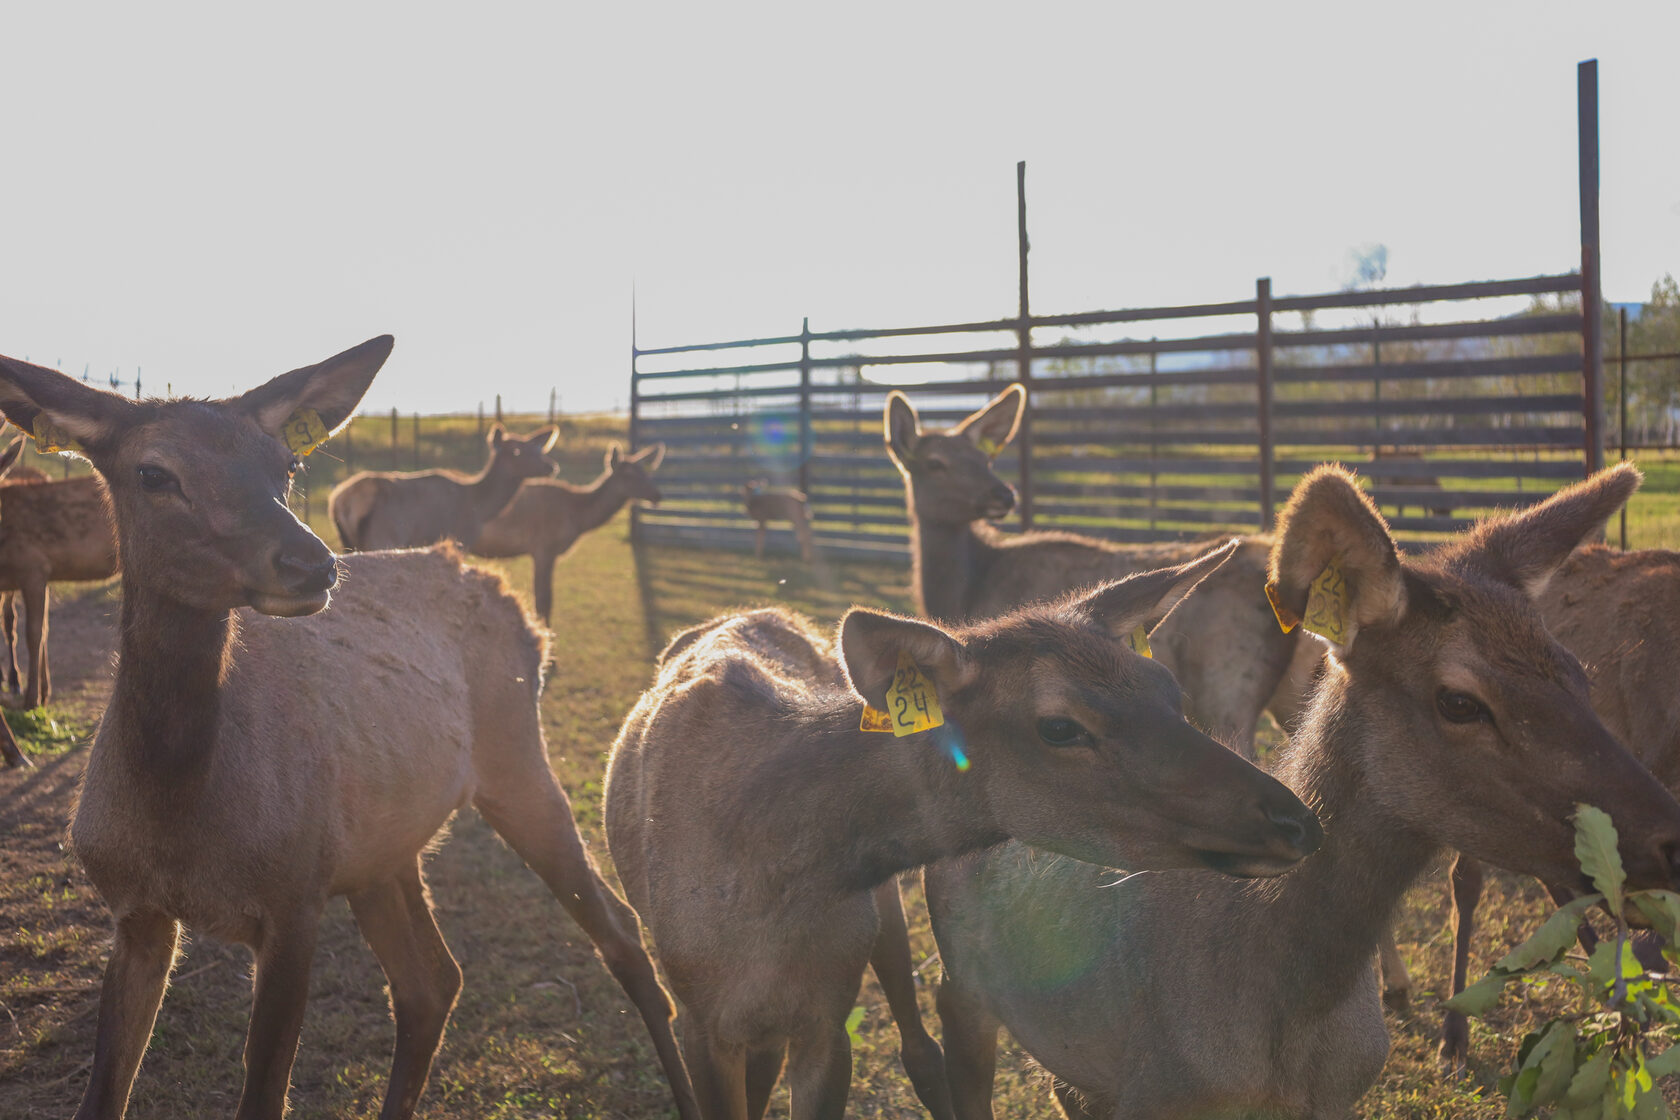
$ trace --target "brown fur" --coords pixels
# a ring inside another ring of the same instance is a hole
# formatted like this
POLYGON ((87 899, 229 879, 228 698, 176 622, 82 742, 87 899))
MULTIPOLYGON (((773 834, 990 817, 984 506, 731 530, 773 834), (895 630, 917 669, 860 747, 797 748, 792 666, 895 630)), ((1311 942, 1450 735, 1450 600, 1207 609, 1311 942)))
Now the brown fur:
POLYGON ((551 621, 554 566, 582 534, 605 523, 629 501, 659 502, 661 494, 650 477, 663 458, 664 445, 655 443, 631 455, 623 455, 615 444, 606 454, 603 473, 583 488, 558 480, 527 480, 504 510, 484 526, 470 551, 486 558, 505 558, 526 555, 532 557, 534 598, 537 612, 545 623, 551 621))
POLYGON ((336 486, 329 497, 329 512, 346 550, 421 547, 451 539, 470 548, 485 523, 507 507, 523 480, 553 476, 559 467, 544 456, 558 438, 558 429, 550 426, 524 437, 508 435, 498 423, 486 435, 489 457, 479 474, 468 476, 444 469, 409 473, 387 472, 361 472, 336 486))
MULTIPOLYGON (((676 637, 662 657, 658 677, 627 719, 609 763, 605 821, 614 860, 684 1008, 684 1051, 705 1114, 714 1120, 758 1117, 786 1057, 795 1117, 842 1115, 851 1069, 845 1025, 878 932, 871 891, 904 869, 1017 837, 1079 857, 1133 867, 1215 866, 1234 874, 1276 874, 1317 845, 1317 823, 1287 790, 1184 722, 1179 691, 1166 669, 1131 652, 1122 637, 1155 622, 1232 550, 1228 547, 1199 560, 957 630, 859 609, 847 614, 835 644, 800 617, 773 608, 726 616, 676 637), (936 686, 946 725, 901 739, 857 729, 864 702, 891 712, 887 696, 902 651, 936 686), (1075 740, 1052 746, 1041 729, 1055 719, 1077 720, 1075 740), (959 743, 971 767, 960 771, 950 750, 959 743)), ((905 1062, 923 1098, 943 1092, 936 1047, 905 1062)))
POLYGON ((1554 881, 1578 881, 1571 817, 1577 802, 1598 804, 1619 824, 1630 885, 1663 887, 1675 882, 1680 805, 1614 738, 1593 713, 1580 664, 1547 633, 1527 592, 1624 501, 1638 480, 1634 471, 1609 470, 1515 517, 1480 528, 1425 560, 1401 559, 1370 501, 1341 469, 1324 467, 1304 478, 1281 517, 1272 563, 1285 607, 1301 612, 1310 580, 1341 554, 1357 626, 1333 651, 1311 709, 1276 770, 1325 820, 1325 846, 1289 876, 1250 887, 1196 875, 1141 877, 1114 888, 1100 871, 1012 846, 927 870, 927 891, 946 976, 939 1000, 956 1115, 990 1116, 991 1063, 999 1023, 1056 1077, 1064 1102, 1082 1098, 1079 1115, 1099 1117, 1237 1115, 1342 1120, 1380 1071, 1389 1046, 1370 956, 1408 884, 1448 845, 1554 881))
POLYGON ((592 939, 645 1018, 687 1118, 696 1114, 670 1029, 670 1005, 639 942, 634 914, 599 880, 548 765, 537 709, 544 641, 496 578, 464 568, 451 550, 365 554, 340 562, 285 506, 296 458, 279 437, 298 408, 314 408, 329 431, 343 426, 391 348, 386 336, 226 401, 128 401, 40 368, 0 357, 0 408, 22 427, 42 417, 80 442, 109 487, 124 558, 120 658, 111 701, 94 742, 70 833, 76 853, 116 917, 116 939, 102 990, 92 1071, 78 1118, 121 1118, 168 979, 182 926, 251 946, 256 966, 240 1120, 280 1120, 304 1012, 316 927, 328 899, 344 894, 389 980, 398 1038, 382 1120, 412 1116, 460 983, 460 972, 436 928, 422 881, 421 854, 453 812, 471 802, 539 874, 592 939))
POLYGON ((746 483, 742 488, 743 500, 748 516, 757 522, 755 533, 755 557, 763 559, 767 525, 770 521, 787 522, 792 526, 799 544, 801 559, 808 564, 813 560, 812 535, 807 497, 801 490, 785 487, 769 487, 763 480, 746 483))

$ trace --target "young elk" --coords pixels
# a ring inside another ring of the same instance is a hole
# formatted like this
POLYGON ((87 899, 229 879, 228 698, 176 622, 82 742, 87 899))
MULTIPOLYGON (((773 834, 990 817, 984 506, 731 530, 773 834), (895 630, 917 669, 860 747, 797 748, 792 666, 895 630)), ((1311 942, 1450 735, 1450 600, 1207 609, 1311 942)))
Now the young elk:
POLYGON ((551 621, 554 565, 584 533, 603 525, 631 500, 657 503, 662 496, 650 477, 663 459, 664 445, 657 442, 633 454, 624 456, 615 443, 606 454, 604 472, 587 486, 580 487, 558 480, 527 480, 504 510, 484 526, 470 551, 485 558, 504 558, 528 555, 532 557, 535 606, 545 624, 551 621))
POLYGON ((846 1024, 877 936, 871 890, 903 869, 997 844, 1010 836, 1079 858, 1134 868, 1211 867, 1230 875, 1269 876, 1287 870, 1319 844, 1317 819, 1286 788, 1184 722, 1178 687, 1164 667, 1130 651, 1126 637, 1156 622, 1234 550, 1230 545, 1192 562, 957 630, 856 608, 842 620, 836 648, 804 619, 773 608, 726 616, 676 637, 662 656, 657 679, 628 717, 610 760, 604 808, 609 846, 632 903, 646 923, 683 1010, 683 1048, 704 1116, 717 1120, 760 1117, 786 1058, 795 1118, 841 1116, 852 1068, 846 1024), (912 709, 902 684, 913 662, 944 722, 901 739, 858 729, 865 704, 896 716, 912 709))
POLYGON ((772 521, 789 523, 795 532, 802 560, 809 564, 813 558, 812 535, 807 497, 801 490, 785 487, 770 487, 765 480, 755 480, 742 485, 743 500, 748 516, 756 522, 755 541, 755 555, 759 560, 763 558, 768 523, 772 521))
POLYGON ((635 916, 601 881, 575 830, 567 800, 549 769, 537 710, 544 642, 494 576, 464 568, 449 550, 354 555, 342 563, 286 509, 291 475, 314 439, 282 442, 304 422, 322 437, 346 423, 393 344, 387 335, 225 401, 129 401, 42 368, 0 357, 0 410, 23 428, 77 444, 109 486, 124 561, 120 660, 108 709, 94 741, 70 832, 77 855, 116 917, 116 938, 102 989, 91 1077, 78 1117, 121 1117, 172 967, 182 925, 252 947, 256 969, 239 1118, 281 1118, 304 1011, 317 924, 328 898, 344 894, 388 978, 398 1035, 383 1119, 412 1115, 459 986, 461 973, 435 927, 422 881, 421 854, 454 810, 471 802, 539 875, 588 934, 645 1019, 685 1117, 697 1114, 670 1028, 671 1006, 640 943, 635 916))
MULTIPOLYGON (((991 459, 1014 438, 1025 399, 1023 387, 1014 385, 947 432, 923 432, 913 405, 900 393, 889 394, 884 415, 887 452, 905 479, 910 520, 914 594, 919 614, 932 618, 959 621, 995 616, 1015 607, 1139 571, 1184 561, 1207 546, 1193 543, 1127 545, 1061 532, 1002 533, 987 523, 1013 511, 1016 493, 991 470, 991 459)), ((1298 637, 1281 632, 1262 594, 1269 539, 1248 536, 1233 557, 1151 639, 1154 651, 1184 687, 1190 719, 1215 737, 1248 754, 1259 718, 1284 679, 1298 637)))
POLYGON ((1050 1072, 1063 1110, 1075 1117, 1246 1116, 1342 1119, 1381 1070, 1389 1046, 1370 956, 1405 890, 1446 845, 1557 883, 1584 884, 1573 848, 1572 814, 1581 802, 1604 808, 1619 826, 1630 886, 1671 887, 1680 845, 1680 805, 1598 721, 1580 664, 1548 634, 1530 597, 1577 544, 1596 531, 1638 485, 1632 468, 1608 470, 1515 517, 1486 524, 1422 560, 1401 559, 1379 513, 1349 474, 1324 466, 1305 477, 1282 514, 1270 566, 1281 617, 1311 615, 1330 637, 1327 672, 1277 771, 1325 820, 1324 846, 1292 874, 1257 886, 1202 875, 1142 876, 1117 884, 1101 870, 1012 846, 928 869, 927 892, 946 977, 939 996, 951 1089, 959 1118, 989 1117, 995 1036, 1000 1022, 1050 1072))
POLYGON ((115 526, 105 485, 94 475, 52 481, 37 472, 38 478, 6 482, 0 493, 0 592, 6 593, 0 604, 8 647, 6 668, 9 688, 17 689, 14 592, 22 595, 25 614, 25 634, 29 655, 29 668, 22 699, 23 707, 34 708, 51 700, 51 681, 47 647, 49 583, 63 581, 104 581, 118 572, 118 552, 115 526))
MULTIPOLYGON (((1674 655, 1680 647, 1680 552, 1661 550, 1620 551, 1597 545, 1579 549, 1560 567, 1538 596, 1545 625, 1563 646, 1580 659, 1587 674, 1593 707, 1606 726, 1672 791, 1680 791, 1680 695, 1675 690, 1674 655)), ((1475 912, 1484 883, 1480 862, 1460 853, 1451 874, 1455 945, 1452 990, 1456 994, 1466 983, 1475 912)), ((1462 1066, 1468 1057, 1468 1023, 1460 1013, 1448 1011, 1443 1020, 1441 1058, 1454 1066, 1462 1066)), ((1574 893, 1568 884, 1548 884, 1552 895, 1560 900, 1574 893)))
POLYGON ((503 510, 526 479, 552 477, 559 467, 545 456, 558 438, 558 428, 550 426, 525 437, 510 436, 498 422, 486 434, 490 457, 478 475, 464 476, 455 471, 437 470, 410 473, 361 472, 336 486, 329 497, 329 512, 346 549, 361 551, 425 546, 450 539, 471 548, 484 524, 503 510))

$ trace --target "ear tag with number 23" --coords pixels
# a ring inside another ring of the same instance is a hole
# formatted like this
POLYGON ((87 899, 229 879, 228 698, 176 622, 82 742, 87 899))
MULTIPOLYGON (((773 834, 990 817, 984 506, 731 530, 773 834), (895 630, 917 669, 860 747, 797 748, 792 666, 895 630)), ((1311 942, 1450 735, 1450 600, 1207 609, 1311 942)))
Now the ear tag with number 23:
POLYGON ((1284 633, 1292 632, 1298 625, 1339 645, 1346 644, 1351 608, 1349 591, 1342 567, 1342 555, 1337 553, 1309 586, 1305 615, 1298 617, 1279 601, 1276 583, 1267 582, 1265 592, 1284 633))
POLYGON ((287 419, 282 430, 283 440, 294 453, 306 456, 328 439, 330 434, 316 409, 300 408, 287 419))
POLYGON ((932 682, 926 678, 908 652, 900 651, 893 681, 887 691, 888 712, 883 712, 866 704, 860 723, 860 731, 890 731, 898 738, 942 726, 944 721, 936 690, 932 682))

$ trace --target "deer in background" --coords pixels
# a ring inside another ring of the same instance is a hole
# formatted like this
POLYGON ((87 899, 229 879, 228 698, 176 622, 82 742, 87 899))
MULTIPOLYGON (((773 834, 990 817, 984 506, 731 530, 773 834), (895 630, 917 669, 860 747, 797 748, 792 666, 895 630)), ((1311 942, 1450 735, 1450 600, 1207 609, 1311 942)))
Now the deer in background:
POLYGON ((629 501, 658 502, 662 496, 650 477, 664 457, 664 445, 658 442, 627 456, 614 443, 605 454, 603 473, 585 487, 554 479, 526 481, 504 510, 484 526, 470 551, 485 558, 506 558, 528 555, 532 558, 535 608, 545 624, 551 622, 554 565, 583 534, 606 523, 629 501))
POLYGON ((48 585, 60 581, 105 581, 117 574, 119 563, 116 534, 105 485, 93 475, 54 480, 41 476, 35 479, 6 481, 0 491, 0 592, 6 593, 0 608, 5 617, 8 687, 15 692, 17 681, 14 593, 22 593, 29 667, 21 702, 25 708, 35 708, 51 700, 51 681, 48 654, 48 585))
POLYGON ((1180 567, 1152 572, 972 626, 952 629, 860 608, 847 612, 834 645, 801 617, 773 608, 725 616, 677 636, 661 657, 656 681, 628 717, 610 758, 605 796, 608 843, 631 902, 646 923, 682 1008, 684 1054, 707 1120, 757 1120, 786 1061, 796 1119, 842 1116, 852 1069, 846 1022, 877 936, 871 890, 905 868, 998 844, 1011 835, 1080 858, 1134 868, 1209 867, 1240 877, 1283 873, 1316 847, 1322 834, 1313 814, 1282 785, 1184 722, 1177 684, 1163 667, 1131 651, 1126 638, 1157 621, 1234 550, 1230 544, 1180 567), (899 738, 859 730, 865 704, 889 713, 908 657, 943 707, 943 723, 899 738))
POLYGON ((450 549, 337 557, 287 510, 291 477, 314 442, 282 442, 302 427, 331 433, 345 424, 392 348, 387 335, 227 400, 130 401, 37 366, 0 357, 0 411, 29 431, 40 421, 77 442, 109 488, 124 559, 120 656, 111 698, 90 752, 69 836, 77 856, 116 917, 116 936, 102 987, 92 1071, 78 1118, 121 1118, 177 953, 182 926, 253 948, 254 992, 238 1118, 282 1118, 308 990, 317 926, 329 898, 344 895, 389 981, 397 1039, 382 1120, 411 1117, 460 985, 460 971, 436 928, 422 878, 422 854, 454 811, 471 802, 534 870, 588 935, 645 1020, 684 1117, 698 1115, 671 1031, 672 1008, 642 947, 634 913, 603 884, 577 834, 567 799, 549 768, 537 707, 546 643, 496 576, 464 567, 450 549))
POLYGON ((1326 465, 1303 478, 1281 516, 1269 566, 1281 617, 1316 616, 1331 653, 1308 715, 1275 770, 1326 822, 1321 850, 1290 875, 1251 887, 1196 874, 1136 877, 1116 885, 1112 873, 1011 845, 927 869, 927 893, 945 976, 938 998, 956 1116, 988 1117, 998 1024, 1052 1074, 1058 1102, 1071 1117, 1252 1116, 1342 1120, 1380 1072, 1389 1050, 1382 1005, 1370 959, 1403 893, 1446 846, 1559 883, 1585 883, 1574 852, 1573 812, 1580 802, 1604 808, 1618 823, 1629 886, 1670 888, 1680 867, 1680 803, 1598 721, 1580 664, 1547 631, 1531 596, 1582 540, 1595 533, 1638 485, 1635 469, 1609 469, 1511 518, 1487 523, 1422 559, 1401 558, 1381 516, 1350 474, 1326 465))
POLYGON ((524 480, 554 476, 559 466, 545 457, 558 438, 558 427, 550 426, 524 437, 512 436, 497 422, 485 435, 490 457, 478 475, 466 476, 454 471, 436 470, 409 473, 387 472, 361 472, 339 484, 329 495, 329 512, 346 550, 422 547, 450 539, 470 548, 485 523, 507 507, 524 480))
MULTIPOLYGON (((3 666, 5 678, 3 684, 7 692, 17 696, 20 690, 16 650, 17 591, 0 592, 0 629, 3 633, 6 650, 3 666)), ((0 472, 5 482, 47 482, 50 477, 44 470, 24 464, 20 459, 16 459, 14 467, 8 472, 0 472)), ((21 451, 28 436, 18 435, 7 448, 8 452, 13 444, 21 451)))
POLYGON ((769 487, 767 480, 752 480, 742 486, 743 500, 748 516, 757 523, 755 534, 755 558, 763 559, 768 521, 788 522, 794 530, 799 546, 801 559, 808 564, 813 560, 812 534, 807 496, 800 490, 788 487, 769 487))
MULTIPOLYGON (((22 751, 8 725, 0 718, 0 768, 29 768, 32 764, 22 751)), ((23 446, 23 436, 13 440, 7 447, 0 451, 0 479, 8 479, 17 475, 19 471, 31 471, 35 469, 16 466, 23 446)), ((4 601, 8 648, 9 653, 12 633, 12 610, 11 599, 8 594, 4 601)))

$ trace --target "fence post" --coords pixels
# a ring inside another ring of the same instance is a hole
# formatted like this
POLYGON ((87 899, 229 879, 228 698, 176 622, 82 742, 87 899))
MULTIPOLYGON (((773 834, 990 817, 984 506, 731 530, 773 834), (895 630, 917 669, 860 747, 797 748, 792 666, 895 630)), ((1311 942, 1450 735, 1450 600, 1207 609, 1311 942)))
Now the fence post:
POLYGON ((482 440, 485 434, 484 419, 484 405, 482 400, 479 400, 477 408, 477 435, 478 439, 482 440))
POLYGON ((1578 66, 1578 127, 1580 215, 1582 255, 1581 275, 1584 415, 1586 442, 1586 474, 1602 469, 1604 444, 1602 297, 1600 266, 1600 242, 1598 100, 1597 59, 1580 62, 1578 66))
POLYGON ((412 426, 413 430, 413 468, 417 471, 420 467, 420 415, 417 411, 413 416, 412 426))
POLYGON ((501 394, 497 393, 495 399, 495 420, 498 425, 503 424, 503 411, 501 394))
POLYGON ((1027 215, 1025 187, 1025 160, 1017 163, 1018 211, 1019 312, 1017 331, 1018 337, 1018 378, 1026 391, 1016 441, 1019 469, 1020 523, 1024 532, 1033 528, 1032 440, 1032 349, 1029 289, 1027 215))
MULTIPOLYGON (((1619 315, 1619 344, 1618 355, 1619 377, 1619 429, 1620 460, 1626 461, 1628 445, 1627 432, 1627 363, 1628 319, 1626 306, 1618 309, 1619 315)), ((1625 551, 1627 547, 1627 503, 1623 502, 1620 511, 1620 548, 1625 551)))
POLYGON ((399 416, 397 407, 393 406, 390 415, 390 442, 391 452, 390 459, 391 469, 397 469, 399 464, 398 455, 398 432, 399 416))
MULTIPOLYGON (((640 409, 639 376, 637 368, 639 351, 636 340, 634 302, 632 312, 632 339, 627 441, 629 450, 632 454, 640 448, 639 413, 640 409)), ((630 538, 633 545, 642 543, 640 503, 632 502, 628 504, 630 509, 630 538)))
POLYGON ((809 499, 810 485, 810 462, 813 451, 813 441, 811 411, 811 378, 809 317, 802 319, 800 338, 801 352, 799 370, 799 452, 798 487, 809 499))
POLYGON ((1272 364, 1272 306, 1270 277, 1262 277, 1256 281, 1257 323, 1256 353, 1258 378, 1257 391, 1258 443, 1258 458, 1260 493, 1260 529, 1267 532, 1273 527, 1274 507, 1272 411, 1274 390, 1272 364))

